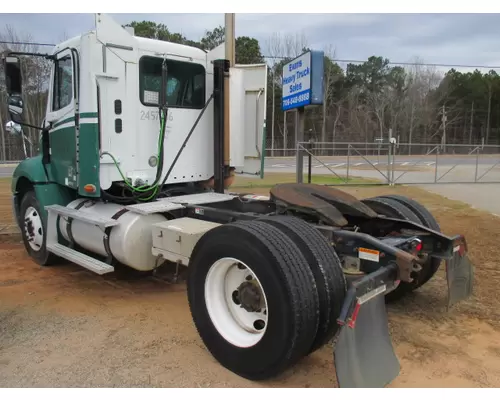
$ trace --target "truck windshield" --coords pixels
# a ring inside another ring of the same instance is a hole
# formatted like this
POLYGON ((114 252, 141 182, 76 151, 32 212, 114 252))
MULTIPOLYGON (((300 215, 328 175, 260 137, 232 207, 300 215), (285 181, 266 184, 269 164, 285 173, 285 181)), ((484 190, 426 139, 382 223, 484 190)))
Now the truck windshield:
MULTIPOLYGON (((205 103, 205 68, 200 64, 185 62, 174 60, 167 60, 167 83, 165 89, 168 107, 173 108, 179 108, 202 109, 205 103)), ((143 56, 139 62, 140 101, 147 106, 158 106, 163 59, 157 57, 143 56)))

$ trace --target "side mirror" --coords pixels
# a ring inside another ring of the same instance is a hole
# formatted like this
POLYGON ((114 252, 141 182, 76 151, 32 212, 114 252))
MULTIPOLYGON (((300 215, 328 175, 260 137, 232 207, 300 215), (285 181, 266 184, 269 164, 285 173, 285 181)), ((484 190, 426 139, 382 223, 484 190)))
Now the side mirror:
POLYGON ((5 74, 7 94, 12 95, 22 95, 22 79, 21 66, 19 58, 15 56, 11 56, 7 55, 4 59, 5 74))
POLYGON ((20 123, 22 119, 21 116, 23 111, 22 90, 22 76, 20 59, 15 56, 7 55, 4 59, 5 80, 8 97, 8 110, 12 120, 16 123, 20 123))

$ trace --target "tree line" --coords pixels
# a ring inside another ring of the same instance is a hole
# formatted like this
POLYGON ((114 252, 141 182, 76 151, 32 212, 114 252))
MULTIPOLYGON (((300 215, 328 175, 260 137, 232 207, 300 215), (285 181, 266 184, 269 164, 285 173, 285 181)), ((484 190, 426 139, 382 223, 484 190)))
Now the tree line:
MULTIPOLYGON (((478 68, 472 72, 461 72, 455 69, 444 71, 418 60, 406 65, 395 65, 383 56, 372 56, 363 62, 342 64, 337 62, 334 46, 324 47, 324 106, 307 108, 305 120, 305 140, 313 139, 318 142, 354 142, 371 146, 381 140, 387 143, 390 133, 402 143, 411 143, 416 145, 403 147, 400 152, 416 154, 426 152, 431 147, 437 145, 445 152, 468 152, 470 148, 460 149, 453 144, 477 145, 484 144, 500 145, 500 78, 496 71, 481 72, 478 68)), ((267 112, 267 155, 292 155, 296 146, 294 134, 294 112, 281 112, 282 85, 281 76, 283 65, 310 48, 304 34, 286 35, 275 33, 261 43, 254 37, 240 36, 235 38, 236 64, 268 63, 267 112)), ((34 58, 24 64, 24 74, 27 87, 25 102, 28 112, 27 121, 36 125, 41 123, 44 115, 48 84, 48 62, 39 58, 34 58)), ((166 25, 148 21, 133 21, 123 26, 131 26, 138 36, 194 46, 209 51, 224 42, 224 28, 220 26, 208 31, 198 41, 170 31, 166 25)), ((5 128, 9 118, 3 106, 0 112, 0 158, 5 159, 19 159, 23 157, 19 136, 10 135, 5 128)), ((13 42, 34 42, 32 35, 20 35, 8 25, 0 35, 0 41, 13 42)), ((0 45, 0 54, 9 50, 43 52, 37 45, 0 45)), ((6 99, 3 72, 0 66, 0 100, 3 105, 6 99)), ((38 132, 28 129, 27 136, 36 144, 38 132)), ((323 154, 330 154, 331 145, 324 144, 323 154)))

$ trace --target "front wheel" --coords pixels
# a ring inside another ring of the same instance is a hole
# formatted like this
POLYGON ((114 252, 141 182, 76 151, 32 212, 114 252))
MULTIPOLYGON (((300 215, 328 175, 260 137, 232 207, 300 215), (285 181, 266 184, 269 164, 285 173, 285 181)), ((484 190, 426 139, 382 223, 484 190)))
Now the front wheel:
POLYGON ((23 195, 20 206, 20 227, 24 245, 31 258, 38 264, 44 266, 54 264, 58 261, 58 257, 48 251, 46 247, 46 223, 40 211, 40 205, 33 191, 28 191, 23 195))
POLYGON ((222 225, 206 233, 197 243, 190 260, 188 283, 188 296, 191 313, 198 332, 209 351, 224 367, 241 376, 253 380, 267 379, 279 374, 308 353, 318 330, 319 312, 318 293, 313 275, 302 253, 292 240, 275 227, 260 221, 246 221, 222 225))

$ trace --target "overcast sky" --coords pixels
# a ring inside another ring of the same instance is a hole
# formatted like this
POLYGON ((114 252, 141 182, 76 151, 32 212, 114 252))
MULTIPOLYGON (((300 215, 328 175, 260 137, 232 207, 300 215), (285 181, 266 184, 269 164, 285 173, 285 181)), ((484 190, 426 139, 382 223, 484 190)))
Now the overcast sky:
MULTIPOLYGON (((337 58, 366 60, 370 55, 380 55, 388 58, 392 61, 407 62, 417 57, 428 63, 435 63, 500 66, 500 24, 499 14, 304 14, 299 19, 297 14, 236 14, 236 34, 256 37, 260 41, 263 54, 269 54, 265 43, 274 32, 285 34, 303 33, 307 38, 310 47, 320 49, 329 44, 335 46, 337 58)), ((94 28, 94 14, 0 14, 0 27, 3 31, 8 23, 13 26, 21 33, 30 33, 37 42, 55 43, 59 41, 65 36, 70 37, 94 28)), ((121 24, 136 20, 151 20, 166 24, 171 31, 180 32, 190 39, 199 40, 205 31, 225 22, 223 14, 110 14, 121 24)))

